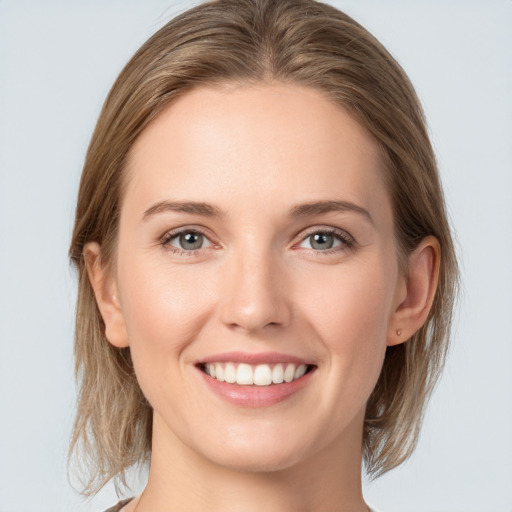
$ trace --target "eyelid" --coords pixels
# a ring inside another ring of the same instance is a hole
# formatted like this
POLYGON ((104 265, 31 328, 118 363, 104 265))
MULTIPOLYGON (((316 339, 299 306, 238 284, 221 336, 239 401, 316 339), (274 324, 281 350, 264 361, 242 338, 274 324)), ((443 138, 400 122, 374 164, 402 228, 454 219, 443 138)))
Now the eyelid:
POLYGON ((334 226, 327 225, 323 225, 315 225, 305 229, 301 233, 302 237, 307 237, 308 235, 313 234, 318 232, 329 233, 334 233, 344 237, 355 241, 353 236, 345 230, 334 226))
POLYGON ((202 247, 198 249, 188 250, 173 246, 169 243, 178 236, 185 233, 197 233, 203 235, 210 243, 209 247, 217 245, 211 239, 211 235, 201 227, 192 225, 186 225, 166 231, 159 239, 159 243, 166 249, 174 253, 186 255, 188 256, 197 254, 208 247, 202 247))
POLYGON ((160 241, 168 240, 173 238, 179 234, 191 232, 196 232, 202 234, 208 238, 209 238, 209 234, 202 228, 198 226, 192 225, 187 225, 167 230, 160 238, 160 241))
POLYGON ((341 245, 328 249, 322 250, 318 250, 311 248, 306 248, 304 249, 312 251, 317 254, 325 255, 334 253, 353 248, 356 244, 355 238, 345 230, 331 226, 314 226, 301 233, 299 242, 294 245, 294 249, 298 247, 313 234, 320 233, 332 235, 336 237, 341 241, 341 245))
MULTIPOLYGON (((192 225, 186 225, 166 231, 159 239, 160 245, 174 253, 190 256, 195 255, 210 247, 220 247, 220 244, 214 242, 209 232, 200 226, 192 225), (183 233, 198 233, 204 236, 211 245, 192 250, 181 249, 170 244, 170 241, 183 233)), ((333 248, 321 250, 310 248, 303 248, 320 255, 326 255, 343 251, 352 248, 356 245, 356 241, 352 235, 345 230, 331 226, 315 225, 301 232, 299 241, 293 245, 292 249, 296 249, 310 236, 317 233, 329 234, 337 237, 341 244, 333 248)))

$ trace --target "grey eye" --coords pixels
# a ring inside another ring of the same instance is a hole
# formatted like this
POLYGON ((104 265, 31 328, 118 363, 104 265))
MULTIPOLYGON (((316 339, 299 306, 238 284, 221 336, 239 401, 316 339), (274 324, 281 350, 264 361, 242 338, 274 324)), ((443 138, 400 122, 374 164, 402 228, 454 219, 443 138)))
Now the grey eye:
POLYGON ((335 238, 332 234, 326 233, 317 233, 308 237, 310 240, 310 244, 313 249, 320 250, 325 250, 329 249, 333 247, 335 242, 335 238))
POLYGON ((190 232, 179 235, 179 243, 182 248, 188 250, 192 250, 201 248, 203 241, 204 236, 202 234, 194 232, 190 232))
POLYGON ((170 245, 186 251, 190 251, 203 248, 204 242, 209 240, 201 233, 193 231, 186 231, 175 235, 170 241, 170 245))
POLYGON ((344 234, 333 231, 328 231, 319 230, 319 231, 312 233, 304 238, 300 245, 302 247, 320 252, 339 247, 341 249, 344 247, 351 247, 351 242, 344 234))

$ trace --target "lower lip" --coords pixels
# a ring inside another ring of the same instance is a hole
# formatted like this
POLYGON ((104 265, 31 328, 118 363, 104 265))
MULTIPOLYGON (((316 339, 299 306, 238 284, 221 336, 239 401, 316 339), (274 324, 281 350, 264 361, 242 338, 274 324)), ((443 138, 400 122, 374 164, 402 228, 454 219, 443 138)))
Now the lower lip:
POLYGON ((204 381, 212 391, 222 398, 238 406, 251 407, 266 407, 277 404, 286 400, 302 390, 310 380, 314 370, 310 371, 300 378, 289 383, 275 384, 267 386, 243 385, 232 384, 225 382, 221 382, 209 376, 201 370, 197 369, 201 374, 204 381))

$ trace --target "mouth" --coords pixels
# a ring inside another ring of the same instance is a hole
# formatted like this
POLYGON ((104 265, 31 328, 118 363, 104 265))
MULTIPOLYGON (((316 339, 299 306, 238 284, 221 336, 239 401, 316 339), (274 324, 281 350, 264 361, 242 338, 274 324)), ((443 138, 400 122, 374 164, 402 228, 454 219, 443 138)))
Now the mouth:
POLYGON ((225 361, 219 362, 198 363, 197 367, 209 377, 219 382, 223 382, 240 386, 248 386, 259 387, 274 386, 282 384, 289 384, 302 378, 316 369, 316 365, 310 364, 290 362, 269 364, 265 363, 255 364, 242 363, 236 362, 225 361))

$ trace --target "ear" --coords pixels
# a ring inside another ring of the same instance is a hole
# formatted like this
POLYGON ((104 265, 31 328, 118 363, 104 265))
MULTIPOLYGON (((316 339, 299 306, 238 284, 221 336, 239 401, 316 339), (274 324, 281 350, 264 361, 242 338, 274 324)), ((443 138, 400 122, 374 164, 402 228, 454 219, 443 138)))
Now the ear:
POLYGON ((438 240, 432 236, 425 237, 415 250, 409 255, 408 275, 403 277, 404 283, 401 287, 402 293, 398 300, 389 325, 387 340, 387 346, 397 345, 409 339, 427 320, 436 292, 438 283, 440 262, 440 246, 438 240))
POLYGON ((105 325, 105 335, 108 341, 114 346, 121 348, 129 346, 127 332, 123 314, 120 303, 115 280, 108 269, 106 264, 101 261, 100 255, 101 249, 99 244, 95 242, 90 242, 85 245, 83 254, 85 259, 88 276, 95 295, 96 301, 105 325))

